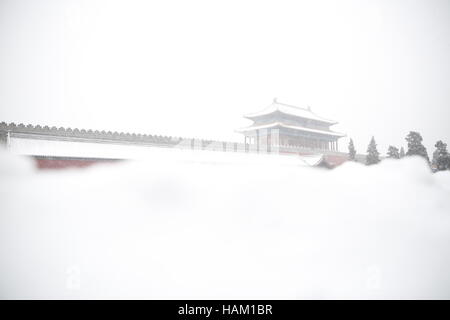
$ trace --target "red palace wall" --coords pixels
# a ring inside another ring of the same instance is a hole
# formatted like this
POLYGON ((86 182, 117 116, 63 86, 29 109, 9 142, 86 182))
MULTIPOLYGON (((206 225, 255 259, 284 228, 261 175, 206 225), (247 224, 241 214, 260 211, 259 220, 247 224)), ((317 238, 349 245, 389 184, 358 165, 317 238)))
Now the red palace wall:
POLYGON ((342 164, 348 160, 348 158, 347 156, 335 155, 325 155, 324 158, 328 165, 333 168, 342 164))
POLYGON ((56 158, 54 157, 50 158, 34 157, 37 168, 42 169, 53 169, 76 168, 82 168, 89 167, 95 164, 104 163, 111 163, 116 162, 121 160, 109 159, 85 159, 79 158, 81 159, 71 158, 56 158))
MULTIPOLYGON (((35 162, 38 169, 53 169, 76 168, 82 168, 89 167, 96 164, 103 163, 113 163, 119 161, 125 161, 118 159, 90 159, 82 158, 48 157, 34 157, 35 162)), ((340 165, 348 160, 346 156, 336 155, 325 155, 324 158, 325 163, 324 165, 329 168, 333 168, 340 165)))

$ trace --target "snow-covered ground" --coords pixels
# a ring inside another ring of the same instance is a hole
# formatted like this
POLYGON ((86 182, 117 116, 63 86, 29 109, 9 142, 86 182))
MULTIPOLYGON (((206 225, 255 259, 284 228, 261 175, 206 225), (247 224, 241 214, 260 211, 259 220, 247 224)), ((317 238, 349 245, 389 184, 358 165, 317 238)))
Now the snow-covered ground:
POLYGON ((450 171, 432 174, 421 159, 411 158, 394 161, 385 160, 379 165, 368 167, 349 162, 331 171, 299 165, 291 157, 236 154, 228 157, 209 156, 203 152, 189 153, 179 150, 165 151, 161 149, 151 159, 95 166, 90 168, 58 171, 36 171, 31 160, 0 152, 0 298, 7 298, 254 298, 450 298, 450 171))

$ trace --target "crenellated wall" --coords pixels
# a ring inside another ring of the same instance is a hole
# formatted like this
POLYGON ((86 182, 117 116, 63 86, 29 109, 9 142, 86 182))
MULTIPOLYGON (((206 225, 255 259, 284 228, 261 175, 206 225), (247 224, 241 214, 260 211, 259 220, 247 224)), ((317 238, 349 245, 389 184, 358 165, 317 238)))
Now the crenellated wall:
MULTIPOLYGON (((66 128, 61 128, 36 125, 37 126, 0 122, 0 145, 6 145, 10 144, 10 148, 17 149, 17 153, 34 156, 42 167, 51 167, 51 163, 55 163, 60 167, 62 162, 72 163, 68 160, 74 159, 83 166, 95 162, 92 158, 96 158, 100 161, 113 158, 127 159, 129 154, 135 152, 137 147, 140 151, 144 149, 139 147, 149 146, 169 148, 231 152, 270 153, 278 153, 284 155, 308 155, 320 153, 324 155, 324 159, 333 167, 347 161, 348 157, 346 153, 336 151, 281 145, 265 146, 223 141, 143 134, 117 132, 66 128), (60 151, 61 146, 67 146, 68 142, 78 152, 65 154, 60 151), (53 149, 42 152, 45 148, 41 147, 42 143, 53 144, 53 149), (103 149, 115 149, 113 152, 100 153, 102 152, 91 152, 103 149), (117 152, 117 145, 121 145, 120 152, 117 152), (23 144, 28 152, 24 152, 23 144), (17 147, 22 143, 22 148, 17 147)), ((357 160, 362 161, 364 155, 358 155, 357 160)))
POLYGON ((17 125, 14 123, 10 123, 0 122, 0 134, 6 136, 6 132, 17 134, 24 133, 37 135, 41 135, 49 137, 61 137, 76 138, 94 140, 122 141, 127 142, 140 143, 173 145, 178 143, 183 138, 177 137, 170 137, 166 136, 142 134, 104 131, 80 129, 76 128, 74 129, 70 128, 41 126, 39 125, 34 126, 30 124, 26 125, 21 123, 17 125))

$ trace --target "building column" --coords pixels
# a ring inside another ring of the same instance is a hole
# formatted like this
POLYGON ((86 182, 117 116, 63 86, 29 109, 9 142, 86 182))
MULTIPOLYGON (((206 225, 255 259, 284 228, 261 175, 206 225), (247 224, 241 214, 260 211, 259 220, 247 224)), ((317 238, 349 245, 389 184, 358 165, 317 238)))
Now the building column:
POLYGON ((256 145, 257 143, 256 148, 257 152, 259 153, 260 142, 259 131, 260 130, 256 130, 256 145))

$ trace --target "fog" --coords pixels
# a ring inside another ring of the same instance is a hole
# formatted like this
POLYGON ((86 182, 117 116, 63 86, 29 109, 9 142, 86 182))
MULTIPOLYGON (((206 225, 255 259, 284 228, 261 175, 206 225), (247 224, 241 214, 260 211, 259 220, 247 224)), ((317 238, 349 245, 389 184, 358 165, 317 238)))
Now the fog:
MULTIPOLYGON (((375 135, 381 153, 386 152, 388 145, 406 146, 404 138, 410 129, 421 132, 430 156, 436 140, 441 139, 450 143, 448 124, 450 117, 450 2, 445 0, 311 1, 120 1, 0 0, 0 121, 133 132, 239 141, 243 139, 233 130, 248 124, 241 116, 269 105, 274 97, 283 102, 301 106, 309 105, 320 115, 341 122, 335 129, 353 138, 358 152, 365 152, 371 135, 375 135)), ((340 148, 345 151, 348 138, 341 139, 340 148)))
POLYGON ((323 299, 450 298, 450 250, 450 172, 431 173, 424 159, 411 157, 400 160, 388 160, 371 167, 349 162, 331 171, 307 167, 294 157, 269 156, 155 148, 151 159, 96 166, 86 170, 37 171, 29 158, 21 158, 0 152, 0 298, 17 299, 141 298, 160 299, 295 299, 306 298, 323 299))

